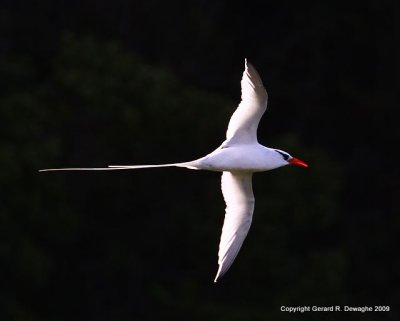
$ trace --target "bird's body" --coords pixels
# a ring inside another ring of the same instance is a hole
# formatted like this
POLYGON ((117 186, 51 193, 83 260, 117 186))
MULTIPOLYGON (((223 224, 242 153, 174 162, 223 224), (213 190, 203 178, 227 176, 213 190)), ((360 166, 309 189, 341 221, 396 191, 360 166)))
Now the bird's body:
POLYGON ((219 147, 214 151, 206 156, 192 162, 190 162, 191 166, 198 169, 214 171, 245 172, 256 172, 267 171, 282 166, 286 165, 286 162, 282 161, 282 157, 274 151, 276 150, 268 148, 257 143, 252 144, 236 145, 219 147))
POLYGON ((245 61, 245 70, 241 81, 242 93, 242 100, 232 117, 229 123, 225 140, 222 145, 208 155, 193 161, 171 164, 149 165, 113 165, 103 168, 65 168, 40 170, 44 171, 75 170, 123 170, 162 167, 185 167, 190 169, 216 171, 222 172, 221 187, 226 206, 226 211, 219 248, 218 257, 219 268, 216 276, 215 282, 227 271, 235 259, 249 230, 251 224, 255 201, 252 188, 252 173, 266 171, 291 164, 305 167, 309 165, 281 150, 265 147, 258 143, 257 136, 257 130, 259 122, 267 106, 268 95, 257 72, 253 66, 245 61))

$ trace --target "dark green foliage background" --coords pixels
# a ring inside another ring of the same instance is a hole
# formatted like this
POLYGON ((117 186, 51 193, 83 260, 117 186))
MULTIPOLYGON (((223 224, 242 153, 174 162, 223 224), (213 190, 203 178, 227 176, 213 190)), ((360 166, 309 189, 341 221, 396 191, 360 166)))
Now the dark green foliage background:
POLYGON ((336 319, 397 320, 396 304, 400 299, 398 287, 400 265, 394 239, 399 230, 399 170, 395 165, 399 133, 394 127, 394 2, 364 1, 362 6, 327 1, 322 3, 260 3, 220 1, 86 1, 3 1, 0 10, 0 320, 47 321, 80 320, 301 320, 305 315, 280 312, 280 306, 391 305, 391 313, 306 314, 308 320, 336 319), (208 153, 223 141, 228 121, 240 98, 240 80, 245 56, 257 66, 269 93, 269 109, 258 130, 261 143, 283 149, 311 164, 309 169, 286 168, 254 176, 256 207, 252 229, 235 264, 221 282, 213 284, 220 231, 224 213, 219 174, 171 168, 135 171, 37 173, 40 168, 159 163, 191 160, 208 153))

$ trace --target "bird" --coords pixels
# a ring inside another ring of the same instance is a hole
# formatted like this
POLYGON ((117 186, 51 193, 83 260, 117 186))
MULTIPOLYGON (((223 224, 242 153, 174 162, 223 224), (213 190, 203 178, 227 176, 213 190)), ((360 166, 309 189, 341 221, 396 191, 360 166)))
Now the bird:
POLYGON ((205 170, 222 172, 221 183, 222 194, 226 205, 225 214, 219 246, 218 255, 218 269, 214 282, 218 281, 230 268, 238 254, 251 226, 255 203, 252 185, 252 177, 254 173, 267 171, 288 165, 295 165, 303 167, 309 167, 306 163, 282 150, 261 145, 258 141, 257 134, 258 125, 267 108, 268 94, 258 73, 252 64, 245 59, 245 66, 241 81, 241 101, 230 119, 226 134, 226 138, 219 147, 207 155, 192 161, 176 163, 151 165, 109 165, 103 168, 99 167, 89 168, 63 168, 43 169, 39 172, 51 171, 110 170, 127 170, 164 167, 180 167, 198 170, 205 170))

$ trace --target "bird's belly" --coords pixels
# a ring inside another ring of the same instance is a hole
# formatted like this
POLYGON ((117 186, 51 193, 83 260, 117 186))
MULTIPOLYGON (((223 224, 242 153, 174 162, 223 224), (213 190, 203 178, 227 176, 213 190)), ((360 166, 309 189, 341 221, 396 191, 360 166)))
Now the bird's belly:
POLYGON ((231 147, 227 148, 223 148, 215 151, 201 159, 201 165, 202 169, 217 171, 249 171, 253 172, 270 170, 271 169, 266 162, 266 152, 262 148, 231 147))

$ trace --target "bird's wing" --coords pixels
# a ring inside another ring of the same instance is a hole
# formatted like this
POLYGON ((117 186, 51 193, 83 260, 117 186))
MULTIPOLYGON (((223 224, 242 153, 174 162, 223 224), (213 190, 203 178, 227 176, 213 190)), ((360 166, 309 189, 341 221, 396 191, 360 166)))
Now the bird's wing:
POLYGON ((268 96, 261 79, 254 67, 245 60, 245 68, 241 82, 241 101, 238 107, 232 116, 229 123, 226 135, 226 144, 232 144, 253 143, 257 142, 257 128, 260 120, 267 107, 268 96))
POLYGON ((229 269, 236 257, 249 230, 251 224, 255 201, 252 188, 252 173, 241 173, 223 172, 221 183, 223 196, 226 203, 226 211, 219 248, 218 257, 219 268, 214 283, 229 269))

